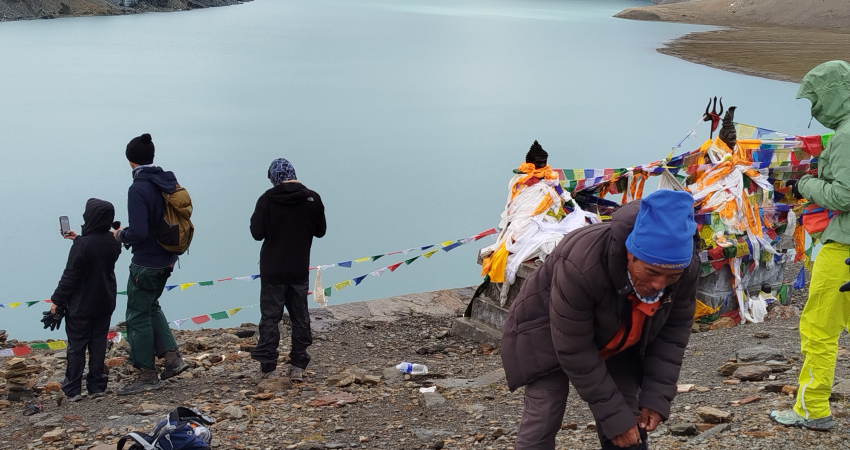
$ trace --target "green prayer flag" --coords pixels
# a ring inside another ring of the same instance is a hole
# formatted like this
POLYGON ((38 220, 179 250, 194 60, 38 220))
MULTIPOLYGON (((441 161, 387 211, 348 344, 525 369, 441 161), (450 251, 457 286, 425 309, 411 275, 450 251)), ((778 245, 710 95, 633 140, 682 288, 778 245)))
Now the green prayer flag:
POLYGON ((826 148, 827 145, 834 134, 834 132, 832 133, 830 133, 822 135, 821 138, 823 147, 826 148))
POLYGON ((221 311, 214 313, 210 314, 210 318, 217 320, 225 319, 229 317, 226 311, 221 311))
POLYGON ((703 263, 702 262, 700 267, 701 271, 701 276, 705 276, 713 272, 713 267, 710 263, 706 262, 703 263))
POLYGON ((383 255, 376 255, 371 257, 371 258, 373 262, 386 255, 381 254, 383 255))
POLYGON ((734 246, 731 246, 723 248, 723 253, 724 259, 732 259, 736 257, 737 251, 736 247, 734 246))
POLYGON ((127 291, 119 291, 121 292, 117 292, 117 295, 127 295, 127 291))
POLYGON ((777 297, 781 304, 785 304, 787 300, 788 287, 787 285, 783 283, 778 292, 777 297))
POLYGON ((38 303, 41 303, 38 301, 29 301, 31 302, 26 302, 27 307, 30 307, 38 303))
POLYGON ((330 297, 332 293, 332 287, 329 287, 324 289, 324 294, 326 297, 330 297))
POLYGON ((32 349, 48 349, 50 348, 48 344, 46 343, 34 343, 29 346, 32 349))
POLYGON ((417 259, 420 257, 418 256, 404 261, 406 265, 409 265, 417 259))
POLYGON ((203 286, 210 286, 214 284, 214 281, 210 280, 212 281, 206 281, 198 282, 198 285, 203 286))

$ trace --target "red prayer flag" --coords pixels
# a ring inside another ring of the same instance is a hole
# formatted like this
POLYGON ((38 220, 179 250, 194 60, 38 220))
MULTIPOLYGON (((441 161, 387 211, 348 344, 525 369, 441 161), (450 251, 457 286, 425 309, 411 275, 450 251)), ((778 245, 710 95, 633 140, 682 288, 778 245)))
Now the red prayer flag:
POLYGON ((218 279, 215 281, 220 282, 232 280, 232 277, 226 277, 228 278, 218 279))
POLYGON ((400 263, 397 263, 387 267, 391 272, 392 272, 404 263, 402 262, 398 262, 400 263))
POLYGON ((474 240, 476 241, 481 239, 484 237, 491 235, 498 233, 497 232, 495 228, 492 228, 488 230, 480 233, 476 235, 474 240))
POLYGON ((109 332, 107 335, 107 339, 110 340, 112 340, 117 334, 117 332, 109 332))
POLYGON ((192 316, 191 321, 196 324, 202 324, 206 322, 210 321, 210 317, 207 315, 201 315, 203 316, 199 316, 193 317, 192 316))
POLYGON ((821 135, 815 135, 813 136, 802 136, 800 137, 803 143, 803 150, 814 157, 816 157, 820 154, 823 149, 822 139, 821 135))
POLYGON ((29 347, 24 345, 25 346, 19 346, 12 349, 14 355, 17 356, 21 356, 26 355, 31 353, 31 351, 29 347))

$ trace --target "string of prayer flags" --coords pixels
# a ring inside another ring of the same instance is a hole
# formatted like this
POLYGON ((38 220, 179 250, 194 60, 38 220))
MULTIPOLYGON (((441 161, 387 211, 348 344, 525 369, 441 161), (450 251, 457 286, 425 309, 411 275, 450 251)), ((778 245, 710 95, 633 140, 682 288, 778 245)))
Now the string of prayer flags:
POLYGON ((229 316, 226 310, 210 314, 210 317, 215 320, 218 320, 227 319, 229 316))
POLYGON ((197 283, 191 282, 193 283, 186 283, 180 284, 180 290, 182 291, 196 284, 197 283))
POLYGON ((191 317, 190 320, 194 323, 199 325, 208 322, 210 319, 209 315, 203 315, 199 316, 191 317))
POLYGON ((367 274, 368 275, 363 275, 359 277, 352 279, 354 282, 356 287, 357 286, 369 275, 367 274))
POLYGON ((352 280, 345 280, 345 281, 338 283, 337 283, 333 285, 336 290, 339 291, 348 286, 352 284, 352 280))
POLYGON ((404 261, 405 264, 408 265, 412 264, 413 262, 419 258, 419 256, 417 256, 415 257, 404 261))
POLYGON ((242 307, 240 307, 236 308, 228 309, 227 312, 228 316, 232 316, 234 315, 242 309, 242 307))

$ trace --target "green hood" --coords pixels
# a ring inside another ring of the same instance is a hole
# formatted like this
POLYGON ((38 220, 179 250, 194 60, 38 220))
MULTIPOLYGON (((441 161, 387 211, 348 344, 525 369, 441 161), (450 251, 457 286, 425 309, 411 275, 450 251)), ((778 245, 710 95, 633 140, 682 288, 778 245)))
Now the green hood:
POLYGON ((834 130, 850 117, 850 64, 843 61, 830 61, 819 65, 813 69, 803 78, 797 95, 797 99, 808 98, 812 102, 811 115, 823 125, 834 130))

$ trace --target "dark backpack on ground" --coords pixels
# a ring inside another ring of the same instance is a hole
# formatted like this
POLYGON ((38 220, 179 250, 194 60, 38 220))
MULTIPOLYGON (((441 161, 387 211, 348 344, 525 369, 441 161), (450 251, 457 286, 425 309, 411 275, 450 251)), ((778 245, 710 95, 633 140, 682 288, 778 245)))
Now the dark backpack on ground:
POLYGON ((212 438, 211 433, 207 427, 215 423, 215 419, 203 415, 195 408, 191 409, 183 407, 178 407, 169 413, 167 417, 156 425, 151 435, 139 432, 132 432, 127 434, 118 441, 117 450, 123 450, 126 441, 133 441, 128 450, 210 450, 212 438))

